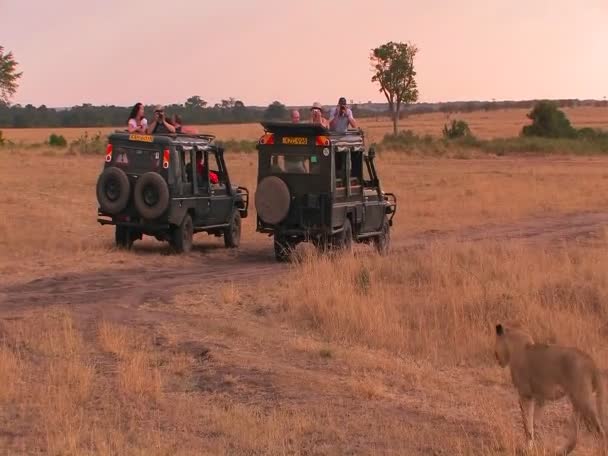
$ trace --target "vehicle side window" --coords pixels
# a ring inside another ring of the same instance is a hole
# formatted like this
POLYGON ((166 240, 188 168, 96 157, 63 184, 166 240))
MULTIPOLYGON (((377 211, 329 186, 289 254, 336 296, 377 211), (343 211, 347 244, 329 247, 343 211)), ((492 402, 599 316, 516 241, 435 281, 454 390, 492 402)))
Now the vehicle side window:
POLYGON ((225 180, 225 176, 220 172, 221 168, 216 155, 215 153, 210 152, 208 156, 209 166, 209 170, 217 174, 219 182, 219 185, 225 185, 226 181, 225 180))
POLYGON ((191 152, 182 150, 179 152, 180 156, 180 160, 185 170, 184 182, 188 183, 192 183, 193 170, 193 166, 191 162, 191 152))
POLYGON ((363 175, 362 173, 363 179, 363 185, 366 187, 373 187, 372 179, 371 176, 367 162, 365 162, 362 167, 363 175))
POLYGON ((350 174, 351 182, 357 185, 361 184, 363 162, 362 159, 362 152, 358 152, 352 151, 351 154, 351 170, 350 174))
POLYGON ((346 187, 346 152, 339 152, 335 151, 335 168, 336 188, 346 187))

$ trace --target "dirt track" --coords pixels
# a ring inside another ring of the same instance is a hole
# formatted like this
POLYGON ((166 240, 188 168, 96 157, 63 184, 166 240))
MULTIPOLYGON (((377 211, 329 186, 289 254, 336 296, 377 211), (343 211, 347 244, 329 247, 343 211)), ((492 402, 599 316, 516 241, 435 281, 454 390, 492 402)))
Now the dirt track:
MULTIPOLYGON (((249 247, 244 245, 237 256, 226 255, 216 259, 211 263, 189 264, 178 270, 174 268, 152 268, 120 269, 82 274, 67 274, 45 277, 0 289, 0 311, 13 310, 58 304, 77 306, 81 312, 88 313, 100 303, 107 312, 114 307, 108 304, 125 303, 136 306, 148 299, 166 300, 179 288, 208 282, 212 288, 225 279, 241 282, 260 278, 285 271, 288 266, 275 262, 270 243, 263 247, 249 247)), ((452 231, 433 231, 393 240, 393 249, 422 248, 430 242, 451 240, 459 242, 474 242, 488 240, 517 240, 537 244, 552 244, 564 241, 588 240, 601 232, 603 226, 608 224, 608 213, 584 212, 558 216, 528 218, 512 224, 491 224, 452 231)))

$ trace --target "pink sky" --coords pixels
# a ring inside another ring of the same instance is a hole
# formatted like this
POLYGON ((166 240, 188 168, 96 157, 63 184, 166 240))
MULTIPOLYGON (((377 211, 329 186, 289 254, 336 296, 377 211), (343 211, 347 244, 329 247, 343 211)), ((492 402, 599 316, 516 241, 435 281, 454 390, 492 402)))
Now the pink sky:
POLYGON ((316 101, 332 105, 340 95, 359 102, 385 100, 370 81, 369 49, 390 40, 416 43, 420 50, 416 62, 421 101, 553 98, 602 98, 608 95, 608 0, 431 0, 333 0, 297 2, 282 0, 150 0, 146 1, 90 0, 0 0, 0 44, 13 51, 24 73, 14 103, 54 106, 67 106, 81 103, 131 105, 136 101, 168 103, 181 102, 195 93, 211 103, 233 96, 249 105, 265 105, 277 99, 289 105, 306 105, 316 101))

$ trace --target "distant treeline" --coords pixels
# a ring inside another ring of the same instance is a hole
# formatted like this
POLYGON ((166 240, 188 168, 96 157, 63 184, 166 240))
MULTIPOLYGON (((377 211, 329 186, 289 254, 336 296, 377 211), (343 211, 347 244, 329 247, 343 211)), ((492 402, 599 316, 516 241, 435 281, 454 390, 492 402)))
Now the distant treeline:
MULTIPOLYGON (((9 106, 0 104, 0 128, 57 127, 103 127, 126 125, 131 107, 113 106, 96 106, 85 104, 65 109, 53 109, 42 105, 38 107, 31 105, 13 105, 9 106)), ((192 96, 183 104, 173 104, 164 106, 168 115, 179 114, 185 124, 249 123, 272 119, 289 119, 289 109, 277 100, 267 107, 246 107, 242 101, 231 98, 209 107, 199 96, 192 96)), ((431 112, 453 113, 520 108, 531 109, 538 100, 524 100, 522 101, 475 101, 428 103, 417 103, 402 108, 401 116, 431 112)), ((355 118, 378 117, 388 114, 388 105, 381 103, 364 103, 358 104, 350 102, 355 118)), ((555 101, 559 107, 591 106, 602 107, 608 106, 608 100, 589 100, 565 99, 555 101)), ((299 107, 303 120, 309 117, 309 107, 299 107)), ((153 111, 153 106, 145 106, 146 117, 150 118, 153 111)))

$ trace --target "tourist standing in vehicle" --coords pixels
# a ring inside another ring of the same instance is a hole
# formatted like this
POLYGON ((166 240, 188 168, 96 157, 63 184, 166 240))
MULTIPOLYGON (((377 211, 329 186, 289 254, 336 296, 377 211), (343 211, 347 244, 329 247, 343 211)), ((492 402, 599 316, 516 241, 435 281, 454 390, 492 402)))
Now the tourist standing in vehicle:
POLYGON ((152 134, 157 133, 175 133, 175 128, 167 119, 164 111, 164 107, 157 105, 154 111, 154 115, 153 119, 148 128, 148 132, 152 134))
POLYGON ((347 131, 349 124, 352 128, 356 128, 357 126, 351 110, 347 105, 345 97, 340 97, 338 105, 331 110, 329 124, 331 129, 337 132, 341 133, 345 133, 347 131))
POLYGON ((299 123, 300 121, 300 112, 297 110, 292 110, 291 113, 291 117, 292 123, 299 123))
POLYGON ((193 127, 184 126, 182 120, 181 116, 178 114, 174 114, 172 117, 172 124, 175 128, 176 129, 176 133, 191 134, 195 134, 197 133, 196 129, 192 128, 193 127))
POLYGON ((146 134, 148 126, 147 120, 144 116, 144 107, 142 103, 138 101, 133 107, 129 115, 127 129, 129 133, 137 133, 146 134))
POLYGON ((322 105, 318 102, 314 102, 311 108, 311 119, 312 123, 320 124, 321 125, 326 128, 329 128, 329 124, 328 120, 323 117, 322 114, 322 105))

